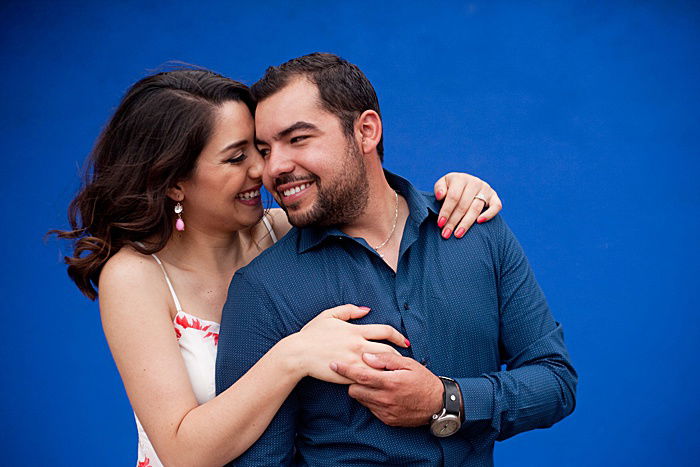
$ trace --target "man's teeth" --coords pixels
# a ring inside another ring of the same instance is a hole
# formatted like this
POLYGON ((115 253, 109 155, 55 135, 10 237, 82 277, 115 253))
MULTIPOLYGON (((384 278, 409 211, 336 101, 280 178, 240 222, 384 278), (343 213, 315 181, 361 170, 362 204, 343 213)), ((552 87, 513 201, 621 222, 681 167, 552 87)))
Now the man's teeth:
POLYGON ((307 188, 312 184, 309 183, 305 183, 289 189, 283 191, 283 195, 286 197, 292 195, 301 191, 307 188))
POLYGON ((260 195, 260 191, 258 190, 253 190, 255 191, 251 191, 238 194, 237 197, 241 199, 246 200, 259 197, 260 195))

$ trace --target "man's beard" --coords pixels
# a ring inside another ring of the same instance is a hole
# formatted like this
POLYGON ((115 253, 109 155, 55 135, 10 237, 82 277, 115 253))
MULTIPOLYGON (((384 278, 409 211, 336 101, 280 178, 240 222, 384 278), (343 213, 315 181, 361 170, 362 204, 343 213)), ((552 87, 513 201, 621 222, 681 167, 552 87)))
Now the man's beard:
POLYGON ((368 204, 369 190, 365 164, 363 156, 356 144, 353 140, 348 140, 345 157, 342 166, 334 179, 322 181, 315 176, 317 195, 314 205, 304 213, 296 213, 283 206, 291 224, 297 227, 320 226, 332 226, 348 224, 359 217, 365 210, 368 204))

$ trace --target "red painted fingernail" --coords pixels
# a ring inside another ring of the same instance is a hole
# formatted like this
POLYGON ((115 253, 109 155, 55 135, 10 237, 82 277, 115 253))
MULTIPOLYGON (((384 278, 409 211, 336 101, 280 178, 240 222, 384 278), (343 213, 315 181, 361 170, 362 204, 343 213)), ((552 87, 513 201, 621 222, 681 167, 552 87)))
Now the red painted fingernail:
POLYGON ((444 191, 440 190, 438 191, 436 196, 439 201, 441 199, 443 195, 443 192, 444 191))
POLYGON ((362 307, 358 307, 360 310, 365 311, 370 311, 371 309, 371 308, 363 306, 362 307))
POLYGON ((446 223, 447 222, 447 218, 443 216, 438 219, 438 227, 442 228, 446 223))
POLYGON ((482 223, 487 221, 486 217, 481 217, 477 219, 477 223, 481 224, 482 223))
POLYGON ((407 347, 411 346, 410 345, 410 341, 407 339, 405 339, 406 348, 407 347))
POLYGON ((445 239, 448 239, 450 236, 452 232, 452 230, 448 228, 445 228, 442 233, 442 237, 445 239))
POLYGON ((463 236, 466 231, 465 230, 465 229, 460 227, 455 233, 455 237, 460 238, 463 236))

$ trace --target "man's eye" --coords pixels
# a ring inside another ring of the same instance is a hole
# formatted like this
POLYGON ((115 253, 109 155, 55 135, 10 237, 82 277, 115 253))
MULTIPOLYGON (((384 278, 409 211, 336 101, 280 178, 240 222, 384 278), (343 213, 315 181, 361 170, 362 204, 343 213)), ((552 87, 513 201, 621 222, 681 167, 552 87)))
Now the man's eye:
POLYGON ((271 150, 267 149, 259 148, 258 151, 263 158, 267 157, 269 155, 270 151, 271 150))
POLYGON ((300 136, 296 136, 291 138, 290 142, 292 143, 290 144, 296 144, 294 143, 300 142, 308 138, 308 136, 306 135, 302 135, 300 136))
POLYGON ((247 154, 243 153, 238 156, 227 159, 225 162, 233 164, 239 163, 243 161, 247 158, 247 154))

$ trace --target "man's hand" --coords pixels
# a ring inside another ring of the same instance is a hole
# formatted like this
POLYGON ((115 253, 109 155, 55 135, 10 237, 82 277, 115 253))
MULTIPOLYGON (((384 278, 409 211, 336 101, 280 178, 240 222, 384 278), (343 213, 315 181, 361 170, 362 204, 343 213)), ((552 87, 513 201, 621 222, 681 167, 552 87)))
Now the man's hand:
POLYGON ((343 376, 356 382, 349 386, 348 394, 370 410, 378 418, 387 425, 394 426, 414 427, 428 424, 433 414, 441 411, 443 404, 443 385, 439 378, 422 365, 413 359, 388 353, 363 353, 363 361, 372 368, 353 366, 339 362, 332 363, 330 368, 343 376))

